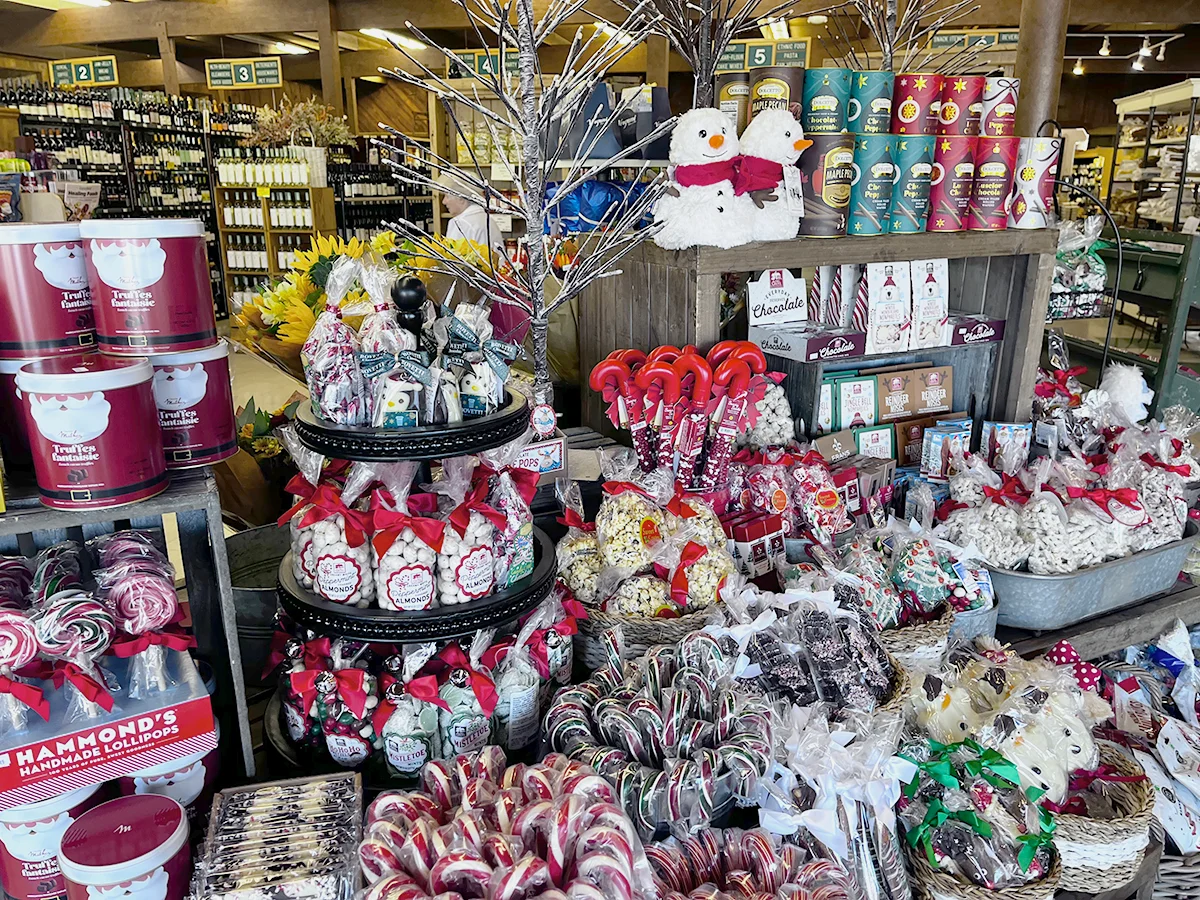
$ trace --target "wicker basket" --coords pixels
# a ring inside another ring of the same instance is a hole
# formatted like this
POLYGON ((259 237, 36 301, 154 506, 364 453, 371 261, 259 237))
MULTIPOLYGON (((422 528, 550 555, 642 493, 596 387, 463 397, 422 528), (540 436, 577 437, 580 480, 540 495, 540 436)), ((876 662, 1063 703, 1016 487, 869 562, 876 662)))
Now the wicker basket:
POLYGON ((900 661, 889 653, 888 657, 895 671, 895 677, 891 692, 887 700, 880 704, 877 710, 899 713, 903 712, 906 701, 911 689, 911 679, 907 669, 900 661))
MULTIPOLYGON (((1196 900, 1200 895, 1200 855, 1185 857, 1169 852, 1164 844, 1153 894, 1153 900, 1196 900)), ((1164 832, 1160 823, 1155 819, 1152 826, 1153 838, 1160 841, 1164 840, 1164 832)))
POLYGON ((711 611, 707 609, 676 618, 637 617, 615 615, 599 609, 588 608, 588 618, 578 620, 578 632, 574 638, 574 654, 585 662, 590 672, 604 667, 608 658, 600 637, 603 632, 618 625, 622 627, 625 644, 625 658, 631 659, 641 655, 651 646, 662 645, 676 645, 686 634, 700 629, 707 624, 711 611))
POLYGON ((953 610, 947 604, 938 618, 929 621, 880 632, 880 640, 886 650, 906 667, 933 666, 939 662, 947 649, 949 632, 954 620, 953 610))
MULTIPOLYGON (((1129 783, 1113 783, 1106 785, 1106 793, 1111 799, 1118 818, 1105 820, 1067 814, 1057 815, 1054 843, 1062 859, 1061 887, 1065 890, 1090 893, 1113 890, 1133 880, 1140 869, 1145 851, 1150 842, 1150 826, 1153 819, 1153 790, 1149 780, 1129 783)), ((1144 776, 1143 767, 1108 743, 1100 743, 1100 764, 1111 766, 1122 776, 1144 776)))
POLYGON ((1053 860, 1050 873, 1044 879, 1015 887, 1001 890, 990 890, 958 879, 947 872, 933 869, 921 850, 908 853, 914 878, 914 895, 922 900, 1052 900, 1059 886, 1062 866, 1057 853, 1052 853, 1053 860))

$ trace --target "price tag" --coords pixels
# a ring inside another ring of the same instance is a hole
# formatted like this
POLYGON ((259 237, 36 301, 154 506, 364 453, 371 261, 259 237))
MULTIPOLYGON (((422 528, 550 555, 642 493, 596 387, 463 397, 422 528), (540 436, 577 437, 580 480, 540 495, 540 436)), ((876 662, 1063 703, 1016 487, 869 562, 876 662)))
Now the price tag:
POLYGON ((799 169, 794 166, 783 166, 783 181, 786 205, 789 211, 804 217, 804 201, 801 183, 801 174, 799 169))
POLYGON ((489 217, 494 227, 503 232, 511 232, 513 225, 513 216, 510 214, 504 214, 492 213, 489 217))
POLYGON ((1200 228, 1200 217, 1192 216, 1188 216, 1183 223, 1181 227, 1181 232, 1187 234, 1196 234, 1199 226, 1200 228))
POLYGON ((267 199, 270 197, 270 188, 266 186, 260 186, 256 188, 256 196, 260 198, 267 199))

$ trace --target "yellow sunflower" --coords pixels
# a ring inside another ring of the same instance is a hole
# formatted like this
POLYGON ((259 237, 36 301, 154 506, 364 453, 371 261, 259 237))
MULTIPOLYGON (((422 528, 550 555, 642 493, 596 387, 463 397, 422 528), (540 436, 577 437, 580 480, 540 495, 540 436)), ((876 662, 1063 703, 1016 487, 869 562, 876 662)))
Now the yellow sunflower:
POLYGON ((384 256, 397 250, 396 238, 396 234, 389 230, 381 232, 373 237, 370 242, 370 248, 379 255, 384 256))
POLYGON ((292 267, 294 271, 308 275, 315 284, 322 287, 334 260, 340 256, 348 256, 358 260, 369 246, 355 237, 346 242, 337 235, 318 235, 313 238, 310 250, 297 252, 292 267))

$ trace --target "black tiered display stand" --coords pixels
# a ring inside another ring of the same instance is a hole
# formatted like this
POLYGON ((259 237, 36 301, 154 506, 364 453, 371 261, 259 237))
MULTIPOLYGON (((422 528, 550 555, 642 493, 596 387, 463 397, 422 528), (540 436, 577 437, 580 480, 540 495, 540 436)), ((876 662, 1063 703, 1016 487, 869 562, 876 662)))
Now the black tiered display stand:
MULTIPOLYGON (((509 624, 540 604, 552 591, 556 570, 553 542, 539 528, 533 528, 534 571, 515 584, 478 600, 421 611, 394 611, 377 608, 361 609, 327 601, 299 585, 294 576, 290 551, 281 562, 277 585, 279 604, 293 621, 319 634, 382 643, 417 643, 454 640, 480 630, 509 624)), ((508 391, 506 404, 493 414, 456 424, 398 429, 338 426, 318 418, 307 404, 301 404, 295 420, 297 437, 309 448, 330 458, 372 462, 432 461, 477 453, 504 445, 522 435, 530 423, 528 401, 521 395, 508 391)), ((308 755, 290 744, 280 723, 281 705, 276 696, 268 706, 265 734, 284 769, 323 767, 320 761, 308 759, 308 755)), ((389 777, 386 763, 377 752, 362 767, 372 788, 406 783, 389 777)))

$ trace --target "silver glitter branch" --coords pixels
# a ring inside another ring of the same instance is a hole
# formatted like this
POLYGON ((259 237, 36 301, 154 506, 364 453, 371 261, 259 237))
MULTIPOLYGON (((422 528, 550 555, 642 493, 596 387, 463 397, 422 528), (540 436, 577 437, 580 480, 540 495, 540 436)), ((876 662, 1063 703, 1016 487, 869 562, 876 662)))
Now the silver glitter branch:
MULTIPOLYGON (((979 42, 953 49, 959 51, 950 55, 930 51, 933 38, 939 31, 961 25, 965 19, 980 9, 980 5, 972 0, 909 0, 901 11, 899 0, 850 0, 850 4, 857 13, 880 48, 881 70, 901 72, 930 69, 934 71, 955 72, 964 70, 983 46, 979 42), (929 53, 922 61, 922 53, 929 53)), ((852 32, 857 37, 857 28, 852 32)))

